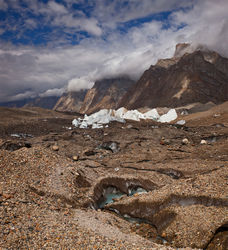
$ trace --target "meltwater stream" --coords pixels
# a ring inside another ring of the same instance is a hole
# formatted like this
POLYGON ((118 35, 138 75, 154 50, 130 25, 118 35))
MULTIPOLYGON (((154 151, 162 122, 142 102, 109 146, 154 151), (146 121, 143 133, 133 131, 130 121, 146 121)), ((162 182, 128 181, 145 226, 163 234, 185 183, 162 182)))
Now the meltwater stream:
POLYGON ((122 192, 115 187, 111 186, 108 186, 103 192, 103 196, 101 200, 102 201, 98 203, 98 208, 102 209, 103 208, 108 204, 113 203, 115 199, 118 199, 122 197, 127 195, 128 196, 133 196, 135 194, 139 194, 146 193, 148 192, 144 189, 140 187, 135 187, 131 189, 128 190, 128 194, 126 194, 122 192))
MULTIPOLYGON (((139 186, 135 186, 128 189, 128 194, 121 192, 120 190, 113 186, 107 186, 103 191, 103 192, 102 196, 97 204, 97 205, 99 209, 103 209, 106 205, 112 203, 121 198, 125 196, 127 197, 137 194, 147 193, 147 190, 146 190, 139 186)), ((150 233, 150 231, 155 232, 156 230, 153 224, 149 221, 145 219, 139 218, 134 218, 130 216, 127 214, 122 215, 117 211, 110 209, 111 210, 116 213, 124 219, 133 224, 136 231, 140 231, 140 227, 144 232, 145 230, 145 225, 149 225, 149 228, 146 230, 150 230, 147 232, 150 233)), ((160 244, 165 244, 167 243, 166 239, 165 239, 156 233, 155 233, 151 239, 149 237, 148 239, 156 242, 160 244)))

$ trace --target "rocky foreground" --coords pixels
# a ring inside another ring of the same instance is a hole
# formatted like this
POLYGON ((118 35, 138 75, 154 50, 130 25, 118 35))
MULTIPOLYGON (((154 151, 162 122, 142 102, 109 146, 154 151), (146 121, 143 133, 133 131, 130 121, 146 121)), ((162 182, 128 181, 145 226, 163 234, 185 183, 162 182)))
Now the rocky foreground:
POLYGON ((19 110, 15 109, 1 109, 0 134, 0 248, 5 249, 61 249, 171 249, 180 248, 228 249, 228 102, 207 111, 178 117, 186 121, 186 125, 162 124, 150 121, 120 123, 116 122, 111 123, 108 128, 98 129, 88 129, 70 128, 72 120, 76 116, 38 109, 19 110), (112 203, 102 206, 107 194, 108 190, 117 190, 123 195, 112 203), (146 192, 129 195, 129 190, 137 190, 139 187, 146 192))

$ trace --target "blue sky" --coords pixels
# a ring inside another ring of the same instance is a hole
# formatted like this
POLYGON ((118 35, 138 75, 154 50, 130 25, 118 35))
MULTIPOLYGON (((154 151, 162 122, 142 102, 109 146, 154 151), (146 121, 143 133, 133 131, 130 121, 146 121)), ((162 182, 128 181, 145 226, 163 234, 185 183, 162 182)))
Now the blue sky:
POLYGON ((147 1, 129 1, 109 0, 97 1, 93 0, 75 1, 60 0, 56 1, 36 0, 30 0, 10 1, 0 0, 1 7, 0 14, 0 19, 1 23, 0 28, 1 32, 0 39, 4 42, 10 42, 15 45, 53 46, 64 45, 77 45, 84 39, 98 37, 105 40, 108 36, 110 32, 119 32, 126 33, 134 27, 139 27, 145 23, 155 21, 159 21, 163 23, 163 29, 170 28, 170 17, 173 12, 179 10, 187 10, 193 6, 192 1, 182 1, 181 5, 178 1, 167 1, 168 6, 162 9, 160 5, 152 4, 153 0, 147 1))
POLYGON ((164 0, 0 0, 0 102, 21 99, 28 97, 58 95, 67 90, 77 90, 91 87, 96 79, 115 76, 123 74, 127 74, 136 79, 152 64, 156 63, 157 59, 172 56, 176 44, 180 42, 189 42, 193 44, 206 44, 209 48, 214 49, 225 55, 227 50, 228 19, 227 14, 228 4, 227 0, 164 0))

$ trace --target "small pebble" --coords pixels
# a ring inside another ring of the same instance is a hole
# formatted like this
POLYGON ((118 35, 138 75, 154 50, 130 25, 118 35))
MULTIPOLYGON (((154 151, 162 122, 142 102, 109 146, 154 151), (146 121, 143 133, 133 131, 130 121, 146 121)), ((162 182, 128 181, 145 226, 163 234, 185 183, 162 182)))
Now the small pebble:
POLYGON ((74 161, 78 161, 79 160, 79 156, 75 155, 72 157, 74 161))
POLYGON ((189 144, 189 140, 186 138, 185 137, 182 141, 182 144, 185 145, 189 144))
POLYGON ((200 144, 202 145, 206 145, 207 143, 207 141, 205 140, 201 140, 200 144))
POLYGON ((52 148, 53 151, 58 151, 59 149, 60 148, 56 145, 52 146, 52 148))

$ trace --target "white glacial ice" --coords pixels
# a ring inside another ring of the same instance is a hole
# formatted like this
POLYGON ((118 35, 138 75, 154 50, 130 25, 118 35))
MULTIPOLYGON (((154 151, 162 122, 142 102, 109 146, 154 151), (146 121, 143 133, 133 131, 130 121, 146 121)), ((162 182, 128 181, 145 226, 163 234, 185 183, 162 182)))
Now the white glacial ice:
POLYGON ((171 109, 168 111, 169 112, 161 116, 158 120, 159 122, 163 123, 167 123, 172 121, 176 119, 177 118, 177 114, 175 109, 171 109))
POLYGON ((79 118, 72 121, 72 123, 75 127, 84 128, 88 128, 88 126, 92 126, 93 129, 98 128, 103 128, 103 125, 108 123, 112 121, 117 121, 123 123, 125 122, 125 119, 128 120, 140 121, 142 119, 149 119, 164 123, 169 122, 176 119, 177 118, 177 114, 175 109, 170 109, 168 113, 161 116, 158 113, 156 109, 149 110, 148 112, 144 113, 142 113, 137 110, 128 110, 122 107, 117 110, 107 109, 103 109, 89 116, 85 115, 83 119, 79 118))
POLYGON ((157 111, 156 109, 152 109, 152 110, 147 111, 149 112, 144 113, 145 120, 146 119, 158 120, 160 117, 160 116, 157 111))
POLYGON ((187 122, 184 120, 180 120, 175 123, 178 125, 183 125, 187 122))

